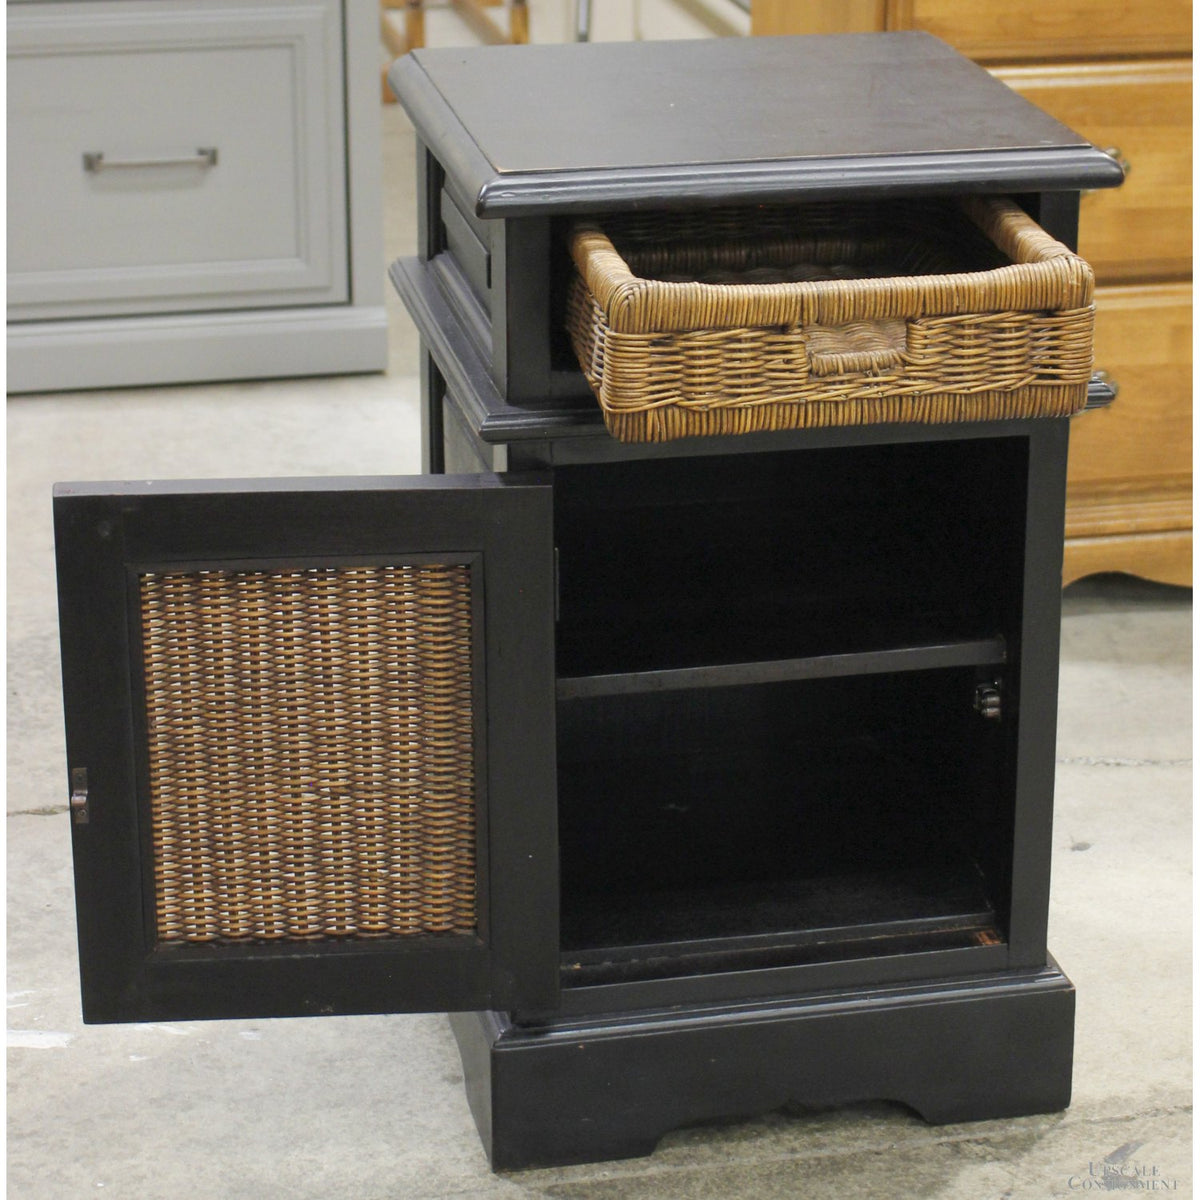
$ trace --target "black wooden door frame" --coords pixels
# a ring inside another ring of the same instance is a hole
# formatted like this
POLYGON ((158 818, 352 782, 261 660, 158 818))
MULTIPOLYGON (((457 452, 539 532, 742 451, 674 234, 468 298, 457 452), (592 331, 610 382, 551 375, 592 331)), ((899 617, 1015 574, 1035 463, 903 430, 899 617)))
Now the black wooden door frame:
POLYGON ((538 479, 485 476, 58 485, 54 493, 68 773, 87 772, 88 822, 72 824, 84 1016, 89 1021, 222 1018, 556 1006, 558 995, 558 901, 555 769, 551 492, 538 479), (157 946, 147 912, 144 772, 139 769, 138 677, 140 658, 130 580, 148 566, 195 570, 203 566, 398 563, 429 555, 472 564, 474 593, 485 614, 479 673, 483 701, 475 719, 487 757, 480 770, 480 824, 487 832, 477 871, 481 916, 476 935, 439 935, 377 940, 157 946))

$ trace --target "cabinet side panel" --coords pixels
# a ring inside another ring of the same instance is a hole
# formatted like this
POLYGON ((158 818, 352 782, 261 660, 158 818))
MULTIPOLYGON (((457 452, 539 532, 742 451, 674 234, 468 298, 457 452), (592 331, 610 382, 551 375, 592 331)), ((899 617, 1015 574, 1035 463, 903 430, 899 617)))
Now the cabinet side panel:
POLYGON ((1046 962, 1046 934, 1049 898, 1056 736, 1066 462, 1069 420, 1040 422, 1030 436, 1021 632, 1015 651, 1019 697, 1016 739, 1015 809, 1010 937, 1010 966, 1042 967, 1046 962))

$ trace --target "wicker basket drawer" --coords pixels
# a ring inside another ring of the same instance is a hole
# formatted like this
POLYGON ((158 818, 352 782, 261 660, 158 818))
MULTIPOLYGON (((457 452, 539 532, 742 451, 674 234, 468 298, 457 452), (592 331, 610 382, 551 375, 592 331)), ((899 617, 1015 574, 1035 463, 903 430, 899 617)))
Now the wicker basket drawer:
POLYGON ((1004 198, 972 198, 959 201, 811 204, 801 207, 614 218, 608 225, 580 224, 572 232, 571 253, 577 269, 567 301, 567 323, 574 349, 613 435, 624 441, 663 441, 684 436, 886 422, 938 422, 1067 415, 1084 407, 1092 359, 1092 273, 1090 267, 1004 198))

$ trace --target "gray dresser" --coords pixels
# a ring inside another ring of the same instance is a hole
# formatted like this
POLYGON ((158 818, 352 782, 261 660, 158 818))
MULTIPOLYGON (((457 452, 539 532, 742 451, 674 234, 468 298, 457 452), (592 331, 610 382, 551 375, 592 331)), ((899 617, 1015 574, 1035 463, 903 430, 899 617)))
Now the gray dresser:
POLYGON ((386 364, 379 141, 377 13, 353 0, 28 0, 7 6, 9 146, 8 163, 8 389, 17 392, 379 370, 386 364))

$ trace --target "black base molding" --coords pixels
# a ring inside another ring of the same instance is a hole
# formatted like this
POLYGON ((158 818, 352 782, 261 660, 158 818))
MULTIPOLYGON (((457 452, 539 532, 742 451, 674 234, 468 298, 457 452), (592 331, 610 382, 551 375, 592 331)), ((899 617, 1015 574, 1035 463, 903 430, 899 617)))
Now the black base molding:
POLYGON ((1044 968, 737 1005, 707 1006, 559 1019, 525 1027, 496 1012, 454 1014, 450 1019, 462 1056, 470 1105, 494 1170, 516 1169, 649 1155, 662 1135, 676 1128, 712 1119, 749 1117, 793 1104, 824 1108, 873 1098, 902 1102, 933 1123, 1005 1118, 1064 1109, 1070 1101, 1075 997, 1073 985, 1052 961, 1044 968))

